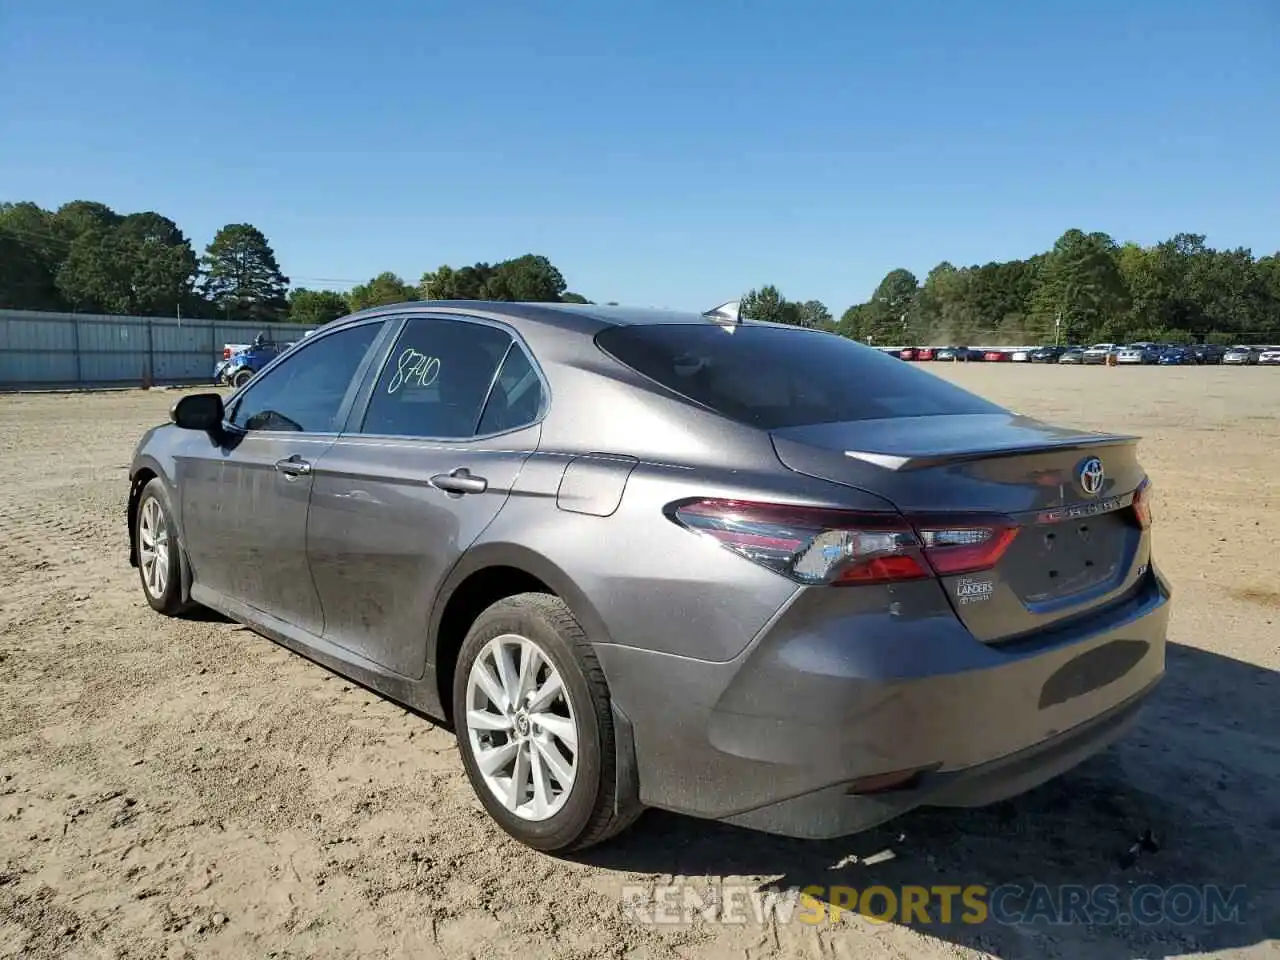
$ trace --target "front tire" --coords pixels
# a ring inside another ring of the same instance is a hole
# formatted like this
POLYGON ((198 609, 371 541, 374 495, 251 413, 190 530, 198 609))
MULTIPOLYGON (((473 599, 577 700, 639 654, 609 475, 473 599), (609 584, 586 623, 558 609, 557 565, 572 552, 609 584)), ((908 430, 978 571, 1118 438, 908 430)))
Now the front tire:
POLYGON ((148 482, 139 498, 135 522, 135 542, 137 546, 138 568, 144 595, 152 608, 168 616, 177 616, 187 611, 192 605, 184 595, 181 550, 163 482, 157 477, 148 482))
POLYGON ((253 372, 247 369, 241 369, 234 374, 231 381, 233 386, 237 388, 242 387, 253 377, 253 372))
POLYGON ((610 698, 603 672, 580 624, 559 597, 528 592, 496 602, 477 617, 460 649, 453 685, 453 716, 459 748, 469 780, 486 811, 509 835, 532 848, 547 852, 578 850, 597 844, 624 830, 640 812, 639 805, 615 803, 617 751, 610 698))

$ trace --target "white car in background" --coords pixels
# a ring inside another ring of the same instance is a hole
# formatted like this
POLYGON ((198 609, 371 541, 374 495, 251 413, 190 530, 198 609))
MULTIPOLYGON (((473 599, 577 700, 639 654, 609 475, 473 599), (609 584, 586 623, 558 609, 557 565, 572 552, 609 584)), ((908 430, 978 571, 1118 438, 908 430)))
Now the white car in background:
POLYGON ((1085 350, 1083 356, 1083 363, 1088 364, 1105 364, 1109 355, 1116 350, 1118 345, 1114 343, 1097 343, 1085 350))
POLYGON ((1137 365, 1147 363, 1154 363, 1156 358, 1156 352, 1155 344, 1148 342, 1139 342, 1116 350, 1116 364, 1137 365))
POLYGON ((1271 346, 1266 348, 1260 353, 1257 363, 1260 365, 1280 365, 1280 346, 1271 346))
POLYGON ((1010 357, 1012 362, 1030 362, 1030 354, 1033 348, 1031 347, 1020 347, 1012 350, 1010 357))

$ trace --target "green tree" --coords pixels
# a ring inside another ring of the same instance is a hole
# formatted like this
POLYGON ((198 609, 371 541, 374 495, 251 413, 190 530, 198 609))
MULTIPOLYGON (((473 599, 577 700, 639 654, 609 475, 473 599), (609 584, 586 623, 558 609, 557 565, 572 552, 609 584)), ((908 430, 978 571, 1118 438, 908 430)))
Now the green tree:
POLYGON ((567 303, 584 304, 589 304, 593 302, 581 295, 573 292, 566 292, 561 297, 561 302, 567 303))
POLYGON ((132 313, 150 317, 172 315, 192 299, 198 267, 196 256, 189 241, 173 221, 155 212, 129 214, 116 226, 121 252, 131 263, 132 313))
POLYGON ((352 312, 347 298, 342 293, 326 290, 313 290, 305 288, 296 288, 289 293, 288 322, 311 326, 319 326, 352 312))
POLYGON ((423 300, 472 300, 487 299, 486 293, 488 281, 494 270, 488 263, 478 263, 473 266, 456 269, 444 264, 435 271, 424 273, 419 286, 419 293, 423 300))
POLYGON ((833 318, 828 308, 819 300, 809 300, 799 305, 799 325, 814 328, 829 329, 833 327, 833 318))
POLYGON ((67 258, 62 262, 57 275, 57 284, 64 298, 75 310, 111 314, 132 314, 135 302, 133 287, 133 251, 128 239, 116 229, 109 227, 92 227, 72 240, 67 258))
POLYGON ((423 275, 418 290, 424 300, 484 300, 534 302, 561 302, 566 290, 566 283, 561 273, 545 256, 529 254, 494 264, 482 263, 457 269, 444 265, 423 275))
POLYGON ((1060 318, 1063 339, 1123 338, 1129 313, 1125 287, 1118 265, 1116 244, 1107 234, 1098 232, 1087 234, 1072 228, 1061 236, 1041 266, 1038 283, 1032 298, 1031 312, 1039 326, 1052 331, 1060 318))
POLYGON ((919 289, 918 278, 910 271, 900 267, 889 272, 878 285, 861 316, 862 339, 881 344, 901 342, 907 338, 909 323, 919 289))
POLYGON ((223 316, 269 322, 283 320, 287 311, 286 292, 289 280, 279 268, 274 252, 263 233, 251 224, 227 224, 220 229, 206 249, 202 262, 204 276, 201 288, 204 296, 223 316))
POLYGON ((151 211, 118 218, 83 216, 77 220, 89 226, 72 240, 57 273, 57 285, 66 302, 76 310, 145 316, 172 315, 191 301, 197 263, 191 246, 173 221, 151 211))
POLYGON ((0 203, 0 308, 39 310, 59 310, 66 306, 55 281, 61 261, 66 256, 68 242, 60 236, 53 223, 53 214, 32 202, 0 203))
POLYGON ((798 316, 794 310, 789 310, 785 299, 775 285, 765 285, 758 290, 752 289, 740 299, 740 316, 744 319, 777 323, 792 323, 798 321, 798 316))
POLYGON ((418 290, 394 273, 387 271, 376 276, 366 283, 355 286, 347 297, 352 311, 356 311, 379 306, 418 300, 418 290))
POLYGON ((498 263, 485 287, 487 299, 518 302, 559 302, 566 289, 566 283, 559 270, 544 256, 531 254, 498 263))
POLYGON ((106 232, 120 223, 122 217, 108 206, 97 201, 76 200, 64 204, 52 215, 52 224, 56 232, 69 242, 80 235, 96 230, 106 232))

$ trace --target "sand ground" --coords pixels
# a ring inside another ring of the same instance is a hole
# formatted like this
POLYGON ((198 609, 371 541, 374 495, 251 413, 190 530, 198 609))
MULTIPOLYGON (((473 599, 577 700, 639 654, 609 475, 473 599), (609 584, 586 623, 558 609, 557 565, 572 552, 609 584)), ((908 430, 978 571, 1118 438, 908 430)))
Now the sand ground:
POLYGON ((1057 781, 993 810, 917 812, 875 832, 833 843, 798 843, 651 811, 620 841, 573 861, 547 857, 516 846, 487 821, 464 778, 450 733, 220 618, 170 621, 149 611, 127 559, 124 514, 128 460, 141 430, 166 416, 174 391, 0 396, 0 957, 734 957, 1027 957, 1280 956, 1280 446, 1280 371, 1267 369, 1119 369, 937 364, 932 370, 1022 412, 1084 426, 1136 432, 1156 491, 1156 558, 1176 588, 1168 676, 1135 734, 1057 781), (722 883, 820 885, 1114 884, 1124 893, 1143 883, 1245 886, 1248 903, 1239 923, 1018 925, 870 921, 644 925, 622 910, 623 888, 678 880, 709 890, 722 883), (1117 859, 1146 828, 1161 846, 1126 868, 1117 859), (856 859, 886 850, 895 857, 870 866, 856 859))

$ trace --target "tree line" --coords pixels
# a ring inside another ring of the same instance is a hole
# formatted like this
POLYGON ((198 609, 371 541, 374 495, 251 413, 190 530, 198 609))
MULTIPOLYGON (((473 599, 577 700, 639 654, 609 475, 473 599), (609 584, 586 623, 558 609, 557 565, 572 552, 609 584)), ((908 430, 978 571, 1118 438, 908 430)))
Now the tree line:
POLYGON ((529 254, 495 263, 480 263, 455 269, 446 264, 425 273, 415 285, 388 271, 344 291, 291 287, 265 234, 250 223, 232 223, 220 228, 200 256, 176 222, 156 212, 122 214, 97 201, 71 201, 52 211, 30 202, 0 203, 0 308, 147 316, 180 316, 319 325, 353 311, 384 304, 427 299, 478 299, 587 303, 586 297, 569 291, 561 273, 545 256, 529 254))
POLYGON ((848 308, 837 325, 840 332, 861 340, 883 344, 1066 343, 1155 341, 1160 342, 1280 342, 1280 253, 1256 259, 1248 248, 1221 250, 1207 246, 1205 235, 1182 233, 1156 245, 1120 244, 1104 233, 1070 229, 1047 251, 1025 259, 959 268, 946 261, 931 269, 922 284, 908 269, 894 269, 885 276, 868 301, 848 308))
MULTIPOLYGON (((741 299, 745 317, 831 330, 870 343, 1006 343, 1160 340, 1280 341, 1280 253, 1255 259, 1250 249, 1211 249, 1203 235, 1184 233, 1152 246, 1116 242, 1108 234, 1070 229, 1048 250, 1025 259, 961 267, 943 261, 922 282, 907 268, 891 269, 866 302, 850 306, 837 320, 820 300, 788 300, 773 284, 750 290, 741 299)), ((319 325, 357 309, 412 300, 463 299, 585 303, 546 256, 531 253, 503 261, 428 270, 415 284, 387 271, 345 291, 292 287, 264 233, 249 223, 222 226, 200 255, 174 221, 156 212, 121 214, 102 203, 80 200, 49 211, 31 202, 0 203, 0 307, 153 316, 188 316, 319 325)))

